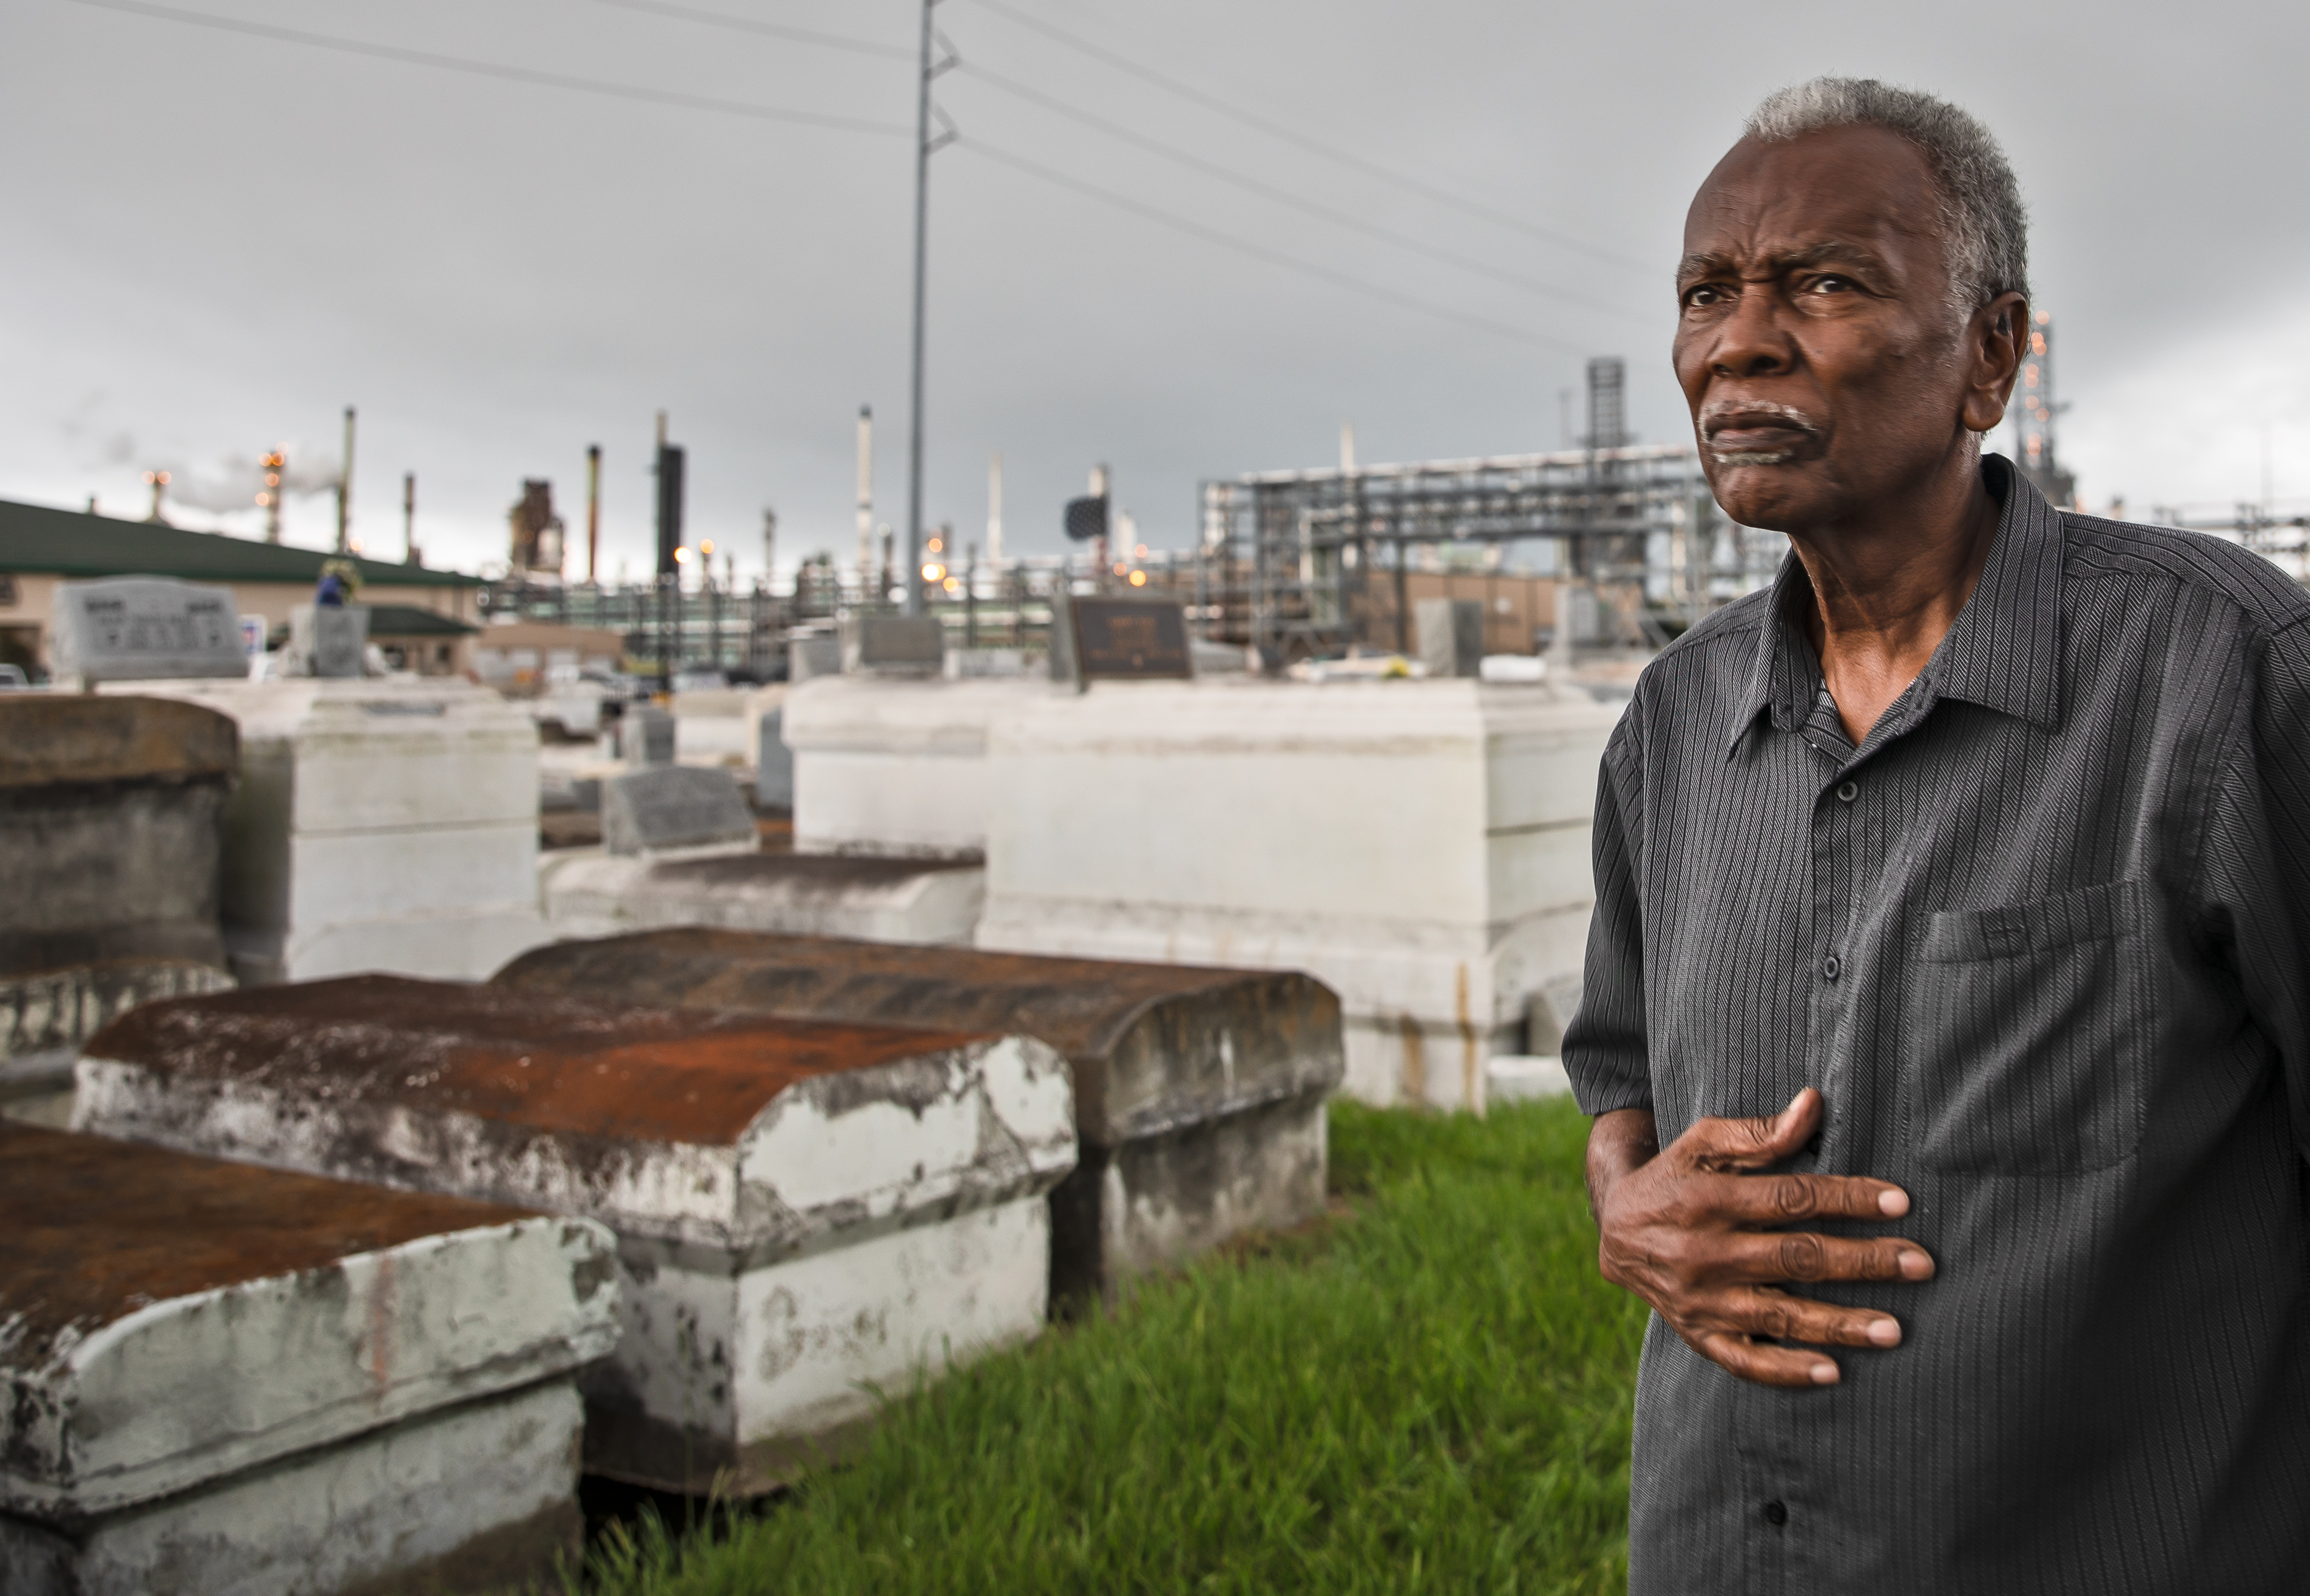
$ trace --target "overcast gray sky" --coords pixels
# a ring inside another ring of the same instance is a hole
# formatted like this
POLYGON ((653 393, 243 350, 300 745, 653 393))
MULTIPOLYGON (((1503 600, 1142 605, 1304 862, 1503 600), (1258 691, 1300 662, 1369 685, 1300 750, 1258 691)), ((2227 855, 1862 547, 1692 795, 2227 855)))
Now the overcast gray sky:
MULTIPOLYGON (((2095 507, 2258 497, 2266 438, 2279 497, 2310 495, 2310 301, 2297 285, 2310 232, 2300 82, 2310 9, 2298 4, 1536 5, 1503 1, 945 0, 936 16, 966 65, 937 85, 963 140, 934 159, 927 517, 979 535, 990 451, 1006 455, 1009 546, 1056 550, 1059 507, 1101 459, 1151 545, 1190 543, 1201 478, 1333 461, 1347 421, 1367 462, 1559 447, 1560 398, 1592 352, 1629 359, 1634 425, 1648 439, 1687 435, 1667 362, 1671 266, 1690 193, 1767 91, 1828 70, 1925 86, 1976 110, 2005 140, 2031 207, 2037 303, 2055 317, 2064 454, 2095 507), (1036 31, 1036 19, 1217 101, 1498 214, 1497 222, 1261 131, 1036 31), (1234 241, 1194 236, 1066 180, 1234 241)), ((903 517, 915 5, 884 0, 180 0, 175 10, 496 66, 901 129, 861 131, 640 100, 376 58, 70 0, 14 0, 0 26, 0 146, 8 241, 0 253, 0 497, 142 514, 142 471, 165 466, 193 499, 246 504, 253 457, 277 442, 321 476, 334 466, 342 405, 360 407, 354 527, 370 552, 399 554, 401 473, 419 473, 419 535, 430 560, 471 568, 505 554, 505 513, 525 476, 549 476, 573 526, 582 519, 584 447, 605 448, 604 575, 647 565, 652 417, 663 406, 691 454, 691 527, 759 565, 760 509, 778 508, 784 552, 850 548, 854 416, 863 402, 878 414, 877 516, 903 517), (670 14, 685 10, 886 47, 879 55, 670 14)), ((291 502, 290 541, 326 543, 334 511, 320 493, 291 502)), ((254 508, 213 518, 185 507, 183 522, 255 533, 254 508)))

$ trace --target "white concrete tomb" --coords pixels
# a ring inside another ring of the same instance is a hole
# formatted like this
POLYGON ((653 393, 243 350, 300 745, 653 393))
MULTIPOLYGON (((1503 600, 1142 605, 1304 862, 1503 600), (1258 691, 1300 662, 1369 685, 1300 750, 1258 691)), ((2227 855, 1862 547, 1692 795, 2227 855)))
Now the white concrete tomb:
POLYGON ((1524 1053, 1530 1000, 1581 966, 1593 896, 1589 827, 1602 750, 1620 712, 1570 690, 1456 680, 1300 684, 1285 682, 1102 683, 1082 697, 1043 696, 994 721, 987 742, 988 899, 977 938, 981 948, 1125 959, 1306 970, 1338 992, 1344 1011, 1348 1090, 1366 1099, 1481 1109, 1489 1055, 1524 1053))
POLYGON ((230 715, 240 729, 241 779, 224 811, 222 915, 230 968, 244 984, 308 980, 365 969, 452 978, 480 977, 545 936, 535 898, 539 788, 538 734, 522 707, 457 681, 300 681, 123 683, 123 690, 185 699, 230 715))

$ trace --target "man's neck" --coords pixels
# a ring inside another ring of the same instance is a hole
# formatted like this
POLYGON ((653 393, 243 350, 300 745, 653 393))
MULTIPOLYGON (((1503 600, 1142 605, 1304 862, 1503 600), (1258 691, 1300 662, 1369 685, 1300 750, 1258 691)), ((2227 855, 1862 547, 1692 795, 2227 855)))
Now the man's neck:
POLYGON ((1922 493, 1902 496, 1888 515, 1788 534, 1810 579, 1814 600, 1802 619, 1847 734, 1856 745, 1922 671, 1976 586, 1996 531, 2001 507, 1988 490, 1978 463, 1968 460, 1962 471, 1942 472, 1922 493))

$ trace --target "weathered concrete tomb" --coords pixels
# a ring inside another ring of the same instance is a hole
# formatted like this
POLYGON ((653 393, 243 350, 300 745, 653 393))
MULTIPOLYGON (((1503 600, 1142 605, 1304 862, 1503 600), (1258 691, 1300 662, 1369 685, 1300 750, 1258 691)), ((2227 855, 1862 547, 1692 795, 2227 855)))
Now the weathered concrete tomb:
POLYGON ((754 1015, 622 1008, 494 987, 365 976, 162 1002, 141 1009, 90 1040, 78 1067, 77 1126, 108 1135, 409 1189, 518 1203, 598 1219, 617 1234, 623 1316, 617 1352, 586 1377, 587 1470, 664 1488, 759 1490, 872 1416, 871 1382, 902 1389, 918 1369, 1037 1334, 1047 1307, 1048 1191, 1074 1167, 1072 1107, 1065 1062, 1043 1042, 978 1030, 806 1024, 754 1015))
POLYGON ((337 1592, 499 1590, 551 1571, 578 1542, 577 1486, 581 1407, 573 1372, 609 1351, 616 1337, 614 1241, 601 1226, 457 1199, 399 1193, 27 1126, 0 1124, 0 1591, 10 1596, 326 1596, 337 1592))
POLYGON ((22 693, 0 695, 0 1102, 11 1114, 59 1121, 68 1107, 72 1063, 81 1041, 118 1013, 149 998, 230 986, 219 912, 222 817, 239 765, 235 724, 213 711, 161 699, 22 693))
POLYGON ((1322 1212, 1325 1191, 1325 1097, 1342 1082, 1344 1066, 1340 1002, 1326 987, 1305 975, 1060 958, 688 929, 533 950, 496 976, 494 984, 518 990, 854 1023, 870 1021, 1031 1036, 1064 1054, 1072 1070, 1081 1163, 1051 1194, 1053 1289, 1061 1296, 1113 1291, 1130 1277, 1209 1248, 1246 1229, 1285 1227, 1322 1212))

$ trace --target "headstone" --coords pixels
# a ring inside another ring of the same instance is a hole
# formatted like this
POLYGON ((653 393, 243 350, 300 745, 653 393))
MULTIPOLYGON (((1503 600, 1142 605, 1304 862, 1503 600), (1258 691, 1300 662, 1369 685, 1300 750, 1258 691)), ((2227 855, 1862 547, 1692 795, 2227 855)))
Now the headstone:
POLYGON ((291 611, 290 652, 302 665, 301 673, 323 680, 360 679, 366 672, 366 655, 370 612, 367 605, 350 604, 338 606, 300 605, 291 611))
POLYGON ((830 634, 794 638, 788 643, 788 682, 795 685, 813 677, 839 674, 842 668, 841 639, 830 634))
POLYGON ((762 810, 792 811, 794 804, 795 772, 793 753, 783 739, 784 709, 782 706, 759 716, 756 788, 756 804, 762 810))
POLYGON ((734 777, 725 768, 662 765, 612 777, 603 785, 601 804, 604 847, 611 855, 640 856, 708 846, 758 848, 759 829, 734 777))
POLYGON ((160 577, 126 577, 59 584, 55 598, 54 670, 58 679, 88 685, 114 681, 247 677, 249 666, 232 589, 160 577))
MULTIPOLYGON (((760 1492, 872 1419, 884 1390, 1038 1334, 1046 1316, 1050 1244, 1046 1195, 1076 1163, 1069 1071, 1054 1049, 1024 1037, 873 1026, 803 1025, 759 1015, 621 1008, 479 986, 371 976, 259 989, 145 1007, 91 1039, 82 1057, 76 1125, 106 1134, 331 1175, 590 1218, 617 1232, 624 1330, 614 1356, 586 1378, 587 1470, 673 1490, 760 1492)), ((520 1280, 473 1286, 440 1316, 481 1334, 526 1299, 520 1280)), ((369 1307, 359 1297, 340 1315, 365 1325, 369 1307)), ((182 1392, 191 1359, 164 1366, 182 1392)))
POLYGON ((1483 649, 1484 620, 1481 604, 1478 601, 1436 598, 1417 600, 1414 608, 1418 647, 1429 679, 1475 677, 1479 674, 1483 649))
POLYGON ((1176 602, 1157 599, 1073 595, 1065 605, 1065 648, 1053 647, 1053 677, 1083 684, 1100 680, 1192 679, 1195 672, 1183 607, 1176 602))
POLYGON ((576 1371, 611 1352, 620 1331, 614 1237, 588 1220, 343 1183, 65 1132, 0 1125, 0 1383, 12 1396, 0 1409, 0 1590, 96 1596, 144 1592, 340 1593, 530 1586, 578 1553, 582 1521, 575 1493, 583 1410, 576 1371))
POLYGON ((654 705, 635 702, 627 706, 619 722, 618 737, 621 757, 631 766, 672 766, 676 757, 677 724, 673 715, 654 705))
POLYGON ((937 675, 943 671, 945 644, 942 623, 934 616, 851 616, 841 620, 839 636, 841 671, 847 674, 872 673, 937 675))
POLYGON ((521 957, 491 979, 493 986, 647 1005, 757 1011, 792 1019, 1030 1035, 1064 1054, 1073 1074, 1080 1164, 1052 1193, 1052 1285, 1055 1296, 1114 1295, 1129 1279, 1179 1263, 1248 1229, 1283 1229, 1322 1213, 1325 1199, 1325 1098, 1342 1081, 1344 1063, 1340 1001, 1325 986, 1301 974, 986 953, 968 947, 898 947, 818 936, 763 935, 689 928, 552 945, 521 957))

